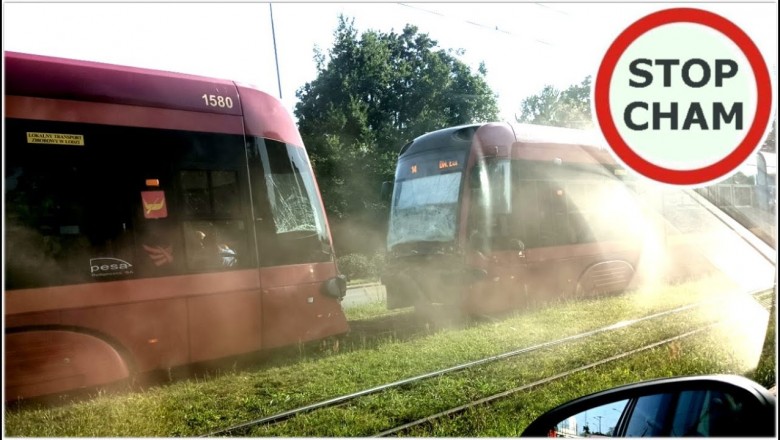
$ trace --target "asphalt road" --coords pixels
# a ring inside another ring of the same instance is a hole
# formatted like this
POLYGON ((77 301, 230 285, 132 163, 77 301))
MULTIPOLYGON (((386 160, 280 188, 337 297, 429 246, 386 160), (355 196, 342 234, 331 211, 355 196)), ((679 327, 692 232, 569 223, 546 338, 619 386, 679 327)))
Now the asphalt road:
POLYGON ((348 287, 347 292, 341 303, 343 308, 347 308, 369 302, 380 301, 384 301, 386 297, 384 284, 376 283, 357 285, 348 287))

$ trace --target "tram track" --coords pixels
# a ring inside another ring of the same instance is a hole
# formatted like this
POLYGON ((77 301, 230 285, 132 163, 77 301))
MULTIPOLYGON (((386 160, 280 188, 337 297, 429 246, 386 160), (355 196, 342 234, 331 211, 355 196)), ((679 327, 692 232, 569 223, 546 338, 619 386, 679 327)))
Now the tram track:
MULTIPOLYGON (((726 318, 660 341, 655 342, 572 369, 498 393, 482 398, 412 421, 396 426, 373 435, 372 437, 389 437, 398 435, 413 428, 428 424, 438 420, 464 413, 473 408, 483 405, 488 405, 522 392, 531 390, 569 377, 575 374, 630 357, 637 354, 673 343, 711 330, 717 327, 735 322, 738 318, 726 318)), ((758 293, 766 292, 765 288, 751 294, 757 303, 767 310, 771 310, 774 297, 774 292, 758 295, 758 293)))
MULTIPOLYGON (((633 319, 622 321, 595 329, 551 341, 533 345, 434 371, 395 381, 288 410, 264 417, 256 419, 202 435, 204 437, 238 435, 251 429, 260 427, 273 425, 312 411, 343 405, 362 397, 414 384, 426 380, 526 354, 580 340, 617 330, 623 329, 645 322, 692 310, 698 308, 716 304, 723 300, 706 300, 633 319)), ((588 365, 562 374, 571 374, 584 368, 592 368, 615 359, 608 358, 593 365, 588 365)), ((648 349, 652 346, 662 345, 671 341, 661 341, 636 350, 648 349)), ((761 292, 766 292, 768 288, 746 293, 754 297, 761 292)), ((539 384, 534 382, 513 391, 517 392, 539 384)), ((612 357, 616 359, 629 355, 624 353, 612 357)), ((390 435, 393 433, 388 431, 381 435, 390 435)))
POLYGON ((539 380, 483 398, 475 400, 463 405, 453 408, 386 430, 374 435, 373 437, 388 437, 418 426, 446 417, 458 414, 480 405, 488 404, 503 398, 566 378, 574 374, 594 368, 655 348, 698 334, 722 324, 721 322, 710 324, 688 332, 619 354, 539 380))

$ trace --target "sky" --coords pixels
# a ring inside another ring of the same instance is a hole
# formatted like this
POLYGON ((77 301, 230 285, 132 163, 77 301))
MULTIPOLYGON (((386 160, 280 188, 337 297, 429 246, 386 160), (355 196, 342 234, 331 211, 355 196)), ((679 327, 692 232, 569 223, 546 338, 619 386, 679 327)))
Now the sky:
POLYGON ((331 47, 339 13, 353 19, 358 30, 400 31, 408 22, 427 33, 445 49, 464 49, 461 59, 475 70, 481 61, 486 64, 488 85, 497 93, 501 119, 512 121, 524 98, 537 93, 547 84, 563 89, 595 73, 606 50, 617 35, 634 21, 651 12, 670 7, 691 6, 719 13, 739 25, 756 43, 774 74, 777 64, 777 4, 773 2, 691 3, 423 3, 288 3, 181 3, 51 3, 5 2, 3 6, 3 50, 81 59, 180 72, 234 80, 254 85, 281 98, 291 114, 296 102, 295 91, 316 77, 314 46, 326 51, 331 47), (274 35, 276 42, 279 77, 274 54, 274 35))

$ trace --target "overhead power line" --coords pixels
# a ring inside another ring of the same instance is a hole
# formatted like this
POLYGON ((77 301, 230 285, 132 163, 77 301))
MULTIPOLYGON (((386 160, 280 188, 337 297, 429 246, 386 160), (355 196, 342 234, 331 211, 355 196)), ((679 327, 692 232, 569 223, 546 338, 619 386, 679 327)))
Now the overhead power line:
POLYGON ((556 8, 552 7, 547 4, 543 3, 540 3, 536 2, 538 3, 534 3, 534 5, 559 13, 559 14, 568 16, 570 14, 566 12, 556 8))
POLYGON ((446 18, 455 19, 473 26, 496 32, 499 32, 514 37, 526 40, 532 40, 533 42, 547 46, 554 46, 554 44, 534 37, 530 37, 526 35, 521 35, 507 30, 501 29, 496 25, 487 25, 458 17, 456 17, 420 7, 413 4, 402 3, 398 3, 399 5, 431 14, 446 18))

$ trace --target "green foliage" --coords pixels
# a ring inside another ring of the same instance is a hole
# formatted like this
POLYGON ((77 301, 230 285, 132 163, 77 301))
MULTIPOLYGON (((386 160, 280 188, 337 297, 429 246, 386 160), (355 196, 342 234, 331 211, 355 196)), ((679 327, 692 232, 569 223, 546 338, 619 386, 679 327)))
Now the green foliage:
POLYGON ((337 263, 340 272, 348 277, 348 279, 365 278, 369 271, 369 261, 364 254, 348 254, 338 258, 337 263))
POLYGON ((435 129, 471 122, 494 120, 498 112, 494 94, 486 83, 484 65, 475 74, 451 52, 437 48, 437 42, 408 24, 400 33, 369 30, 359 35, 353 22, 341 16, 334 34, 334 45, 326 54, 315 49, 318 77, 297 90, 298 103, 295 110, 300 130, 315 170, 328 214, 334 221, 361 216, 363 222, 381 224, 386 216, 386 205, 379 197, 381 182, 393 179, 397 153, 402 145, 415 137, 435 129))
POLYGON ((380 275, 381 271, 384 266, 384 253, 377 253, 371 256, 367 256, 363 254, 352 253, 338 258, 337 263, 340 272, 345 275, 351 280, 358 279, 378 279, 380 275))
POLYGON ((561 91, 550 85, 545 86, 540 93, 524 99, 521 105, 521 113, 516 118, 518 122, 526 122, 535 124, 584 129, 593 127, 590 99, 591 91, 591 77, 587 76, 580 84, 571 86, 565 90, 561 91))

